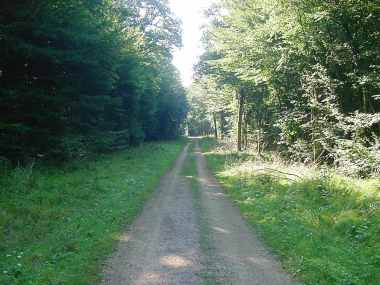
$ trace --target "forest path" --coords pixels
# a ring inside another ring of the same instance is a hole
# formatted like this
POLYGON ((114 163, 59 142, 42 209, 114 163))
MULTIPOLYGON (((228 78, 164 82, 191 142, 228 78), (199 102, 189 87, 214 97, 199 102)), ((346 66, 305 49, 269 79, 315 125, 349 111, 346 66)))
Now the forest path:
POLYGON ((206 240, 208 248, 206 267, 207 275, 212 280, 208 284, 282 285, 299 284, 293 280, 289 275, 282 270, 280 264, 266 248, 241 216, 238 209, 233 204, 221 188, 215 178, 208 170, 205 157, 201 152, 197 140, 195 150, 198 174, 198 180, 200 184, 201 210, 201 215, 205 224, 202 228, 207 228, 201 234, 207 236, 201 240, 206 240))
POLYGON ((279 285, 296 284, 288 275, 282 271, 278 263, 254 235, 237 210, 228 199, 207 169, 205 159, 200 151, 197 139, 195 145, 195 151, 190 157, 188 144, 178 158, 173 168, 163 178, 157 190, 129 231, 124 234, 115 253, 107 263, 102 284, 106 285, 175 284, 243 284, 279 285), (185 162, 190 159, 195 159, 198 176, 197 180, 199 186, 196 190, 183 172, 185 162))

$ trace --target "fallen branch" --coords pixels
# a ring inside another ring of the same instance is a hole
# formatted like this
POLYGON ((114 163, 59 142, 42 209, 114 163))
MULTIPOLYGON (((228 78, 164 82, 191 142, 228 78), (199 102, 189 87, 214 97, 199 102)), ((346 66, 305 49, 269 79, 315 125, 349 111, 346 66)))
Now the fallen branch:
POLYGON ((265 176, 273 177, 279 179, 285 179, 289 180, 293 182, 295 182, 298 180, 288 177, 284 176, 280 176, 272 174, 267 173, 263 173, 261 174, 257 174, 253 175, 254 177, 265 176))
POLYGON ((302 178, 302 177, 293 173, 289 173, 281 171, 276 169, 268 168, 262 168, 264 169, 259 169, 254 171, 264 171, 277 172, 283 174, 283 175, 294 176, 298 178, 302 178))

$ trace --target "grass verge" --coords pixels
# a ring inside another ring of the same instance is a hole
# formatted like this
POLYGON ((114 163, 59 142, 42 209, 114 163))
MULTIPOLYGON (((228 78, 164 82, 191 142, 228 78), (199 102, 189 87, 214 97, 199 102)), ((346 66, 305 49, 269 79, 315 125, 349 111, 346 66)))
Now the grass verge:
POLYGON ((307 284, 361 284, 380 284, 380 214, 379 181, 367 181, 338 177, 328 173, 324 175, 309 175, 303 176, 303 171, 298 173, 299 178, 294 179, 281 175, 273 175, 273 172, 260 172, 251 165, 254 157, 248 155, 216 151, 216 141, 209 139, 202 139, 201 144, 202 149, 205 153, 209 166, 231 197, 239 207, 242 213, 265 241, 282 260, 285 268, 296 275, 307 284))
POLYGON ((111 251, 124 227, 132 222, 159 181, 160 177, 168 170, 184 145, 184 141, 145 144, 140 147, 108 155, 99 156, 95 161, 79 162, 73 163, 63 169, 42 169, 20 168, 0 177, 0 284, 93 284, 99 280, 102 262, 111 251))

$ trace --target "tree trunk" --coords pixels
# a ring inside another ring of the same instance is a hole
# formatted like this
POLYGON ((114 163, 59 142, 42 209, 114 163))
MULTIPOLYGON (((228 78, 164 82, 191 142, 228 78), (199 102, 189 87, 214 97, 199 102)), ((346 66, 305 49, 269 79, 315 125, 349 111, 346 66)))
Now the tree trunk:
POLYGON ((363 87, 362 92, 362 99, 363 111, 364 113, 368 113, 368 98, 365 90, 363 87))
MULTIPOLYGON (((311 111, 312 130, 312 138, 313 156, 313 163, 317 162, 316 161, 317 155, 317 148, 315 131, 316 127, 316 123, 317 115, 314 108, 311 111)), ((314 99, 318 104, 318 100, 315 89, 313 87, 313 95, 314 99)))
POLYGON ((216 115, 215 111, 213 114, 214 129, 214 133, 215 139, 218 139, 217 123, 216 115))
POLYGON ((315 130, 315 118, 314 111, 311 112, 312 128, 312 138, 313 154, 313 162, 315 163, 317 155, 316 151, 316 147, 315 130))
POLYGON ((239 95, 238 102, 238 122, 237 129, 238 127, 237 134, 237 150, 240 151, 242 150, 242 121, 243 113, 244 99, 243 92, 240 88, 239 92, 238 97, 239 95))
POLYGON ((261 153, 261 132, 260 127, 257 131, 257 152, 259 156, 261 153))
POLYGON ((224 131, 225 133, 224 126, 224 113, 222 110, 220 113, 220 136, 222 140, 224 137, 224 131))
POLYGON ((247 149, 248 147, 248 123, 247 116, 245 113, 244 120, 244 148, 247 149))

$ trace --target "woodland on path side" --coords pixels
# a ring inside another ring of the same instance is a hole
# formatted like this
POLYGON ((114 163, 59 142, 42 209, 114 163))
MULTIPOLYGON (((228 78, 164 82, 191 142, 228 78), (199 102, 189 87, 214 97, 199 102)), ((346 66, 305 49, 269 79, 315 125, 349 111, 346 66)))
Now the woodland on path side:
POLYGON ((184 89, 180 81, 178 72, 171 62, 173 48, 181 46, 181 33, 180 22, 171 12, 166 1, 156 0, 100 0, 6 1, 0 2, 0 164, 27 163, 42 159, 57 162, 84 157, 91 153, 107 152, 128 147, 146 141, 176 138, 181 132, 181 124, 185 117, 187 108, 184 89))
POLYGON ((380 3, 373 1, 352 0, 322 1, 305 0, 289 1, 250 0, 242 1, 226 0, 218 3, 208 10, 209 24, 204 27, 203 40, 205 51, 196 67, 196 80, 189 91, 189 100, 191 107, 188 118, 189 131, 191 135, 212 134, 216 137, 227 137, 236 142, 236 147, 239 151, 247 147, 254 147, 259 154, 266 150, 274 150, 290 161, 334 165, 347 174, 361 176, 379 175, 380 166, 380 80, 380 3))

